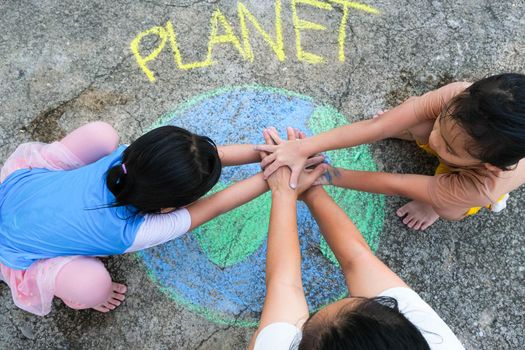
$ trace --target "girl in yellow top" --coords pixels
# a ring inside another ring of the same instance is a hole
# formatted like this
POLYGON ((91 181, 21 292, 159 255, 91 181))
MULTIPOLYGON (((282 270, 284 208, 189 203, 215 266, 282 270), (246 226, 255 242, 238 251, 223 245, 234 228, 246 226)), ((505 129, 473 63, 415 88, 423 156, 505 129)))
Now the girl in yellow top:
POLYGON ((506 194, 525 183, 525 82, 525 75, 509 73, 489 77, 472 84, 464 82, 453 83, 418 97, 412 97, 400 105, 374 118, 337 128, 309 138, 275 145, 259 145, 257 149, 272 153, 261 162, 267 177, 284 164, 292 169, 290 185, 294 189, 307 157, 325 151, 358 145, 392 137, 417 141, 419 145, 437 156, 441 163, 434 176, 357 171, 334 168, 330 168, 321 183, 370 192, 409 197, 413 200, 396 211, 408 227, 418 230, 427 228, 440 217, 450 220, 459 220, 485 206, 494 208, 502 205, 501 200, 506 198, 506 194))

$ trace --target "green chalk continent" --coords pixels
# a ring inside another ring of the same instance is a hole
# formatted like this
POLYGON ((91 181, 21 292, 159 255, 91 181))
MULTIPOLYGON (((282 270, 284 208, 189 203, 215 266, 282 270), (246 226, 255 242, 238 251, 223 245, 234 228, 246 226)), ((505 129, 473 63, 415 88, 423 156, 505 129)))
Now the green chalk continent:
MULTIPOLYGON (((265 193, 259 197, 249 202, 238 208, 220 216, 196 229, 194 232, 202 250, 213 263, 221 267, 228 267, 240 262, 257 250, 266 238, 271 204, 271 197, 269 193, 265 193)), ((212 189, 209 194, 217 192, 227 187, 224 183, 220 183, 212 189)))

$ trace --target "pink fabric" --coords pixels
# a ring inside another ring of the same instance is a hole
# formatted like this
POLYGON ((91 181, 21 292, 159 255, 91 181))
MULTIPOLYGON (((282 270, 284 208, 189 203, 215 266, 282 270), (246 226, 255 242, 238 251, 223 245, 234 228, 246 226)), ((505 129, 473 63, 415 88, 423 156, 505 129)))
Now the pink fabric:
POLYGON ((43 168, 53 170, 67 170, 77 168, 85 164, 74 154, 60 142, 55 142, 48 144, 37 142, 30 142, 19 145, 6 161, 0 172, 0 182, 4 182, 5 178, 15 171, 20 169, 31 168, 43 168))
POLYGON ((76 259, 81 258, 78 256, 71 256, 69 257, 60 257, 41 260, 33 264, 26 270, 14 270, 0 263, 0 279, 7 283, 11 290, 12 297, 15 305, 24 310, 40 316, 44 316, 50 312, 53 298, 55 294, 55 278, 63 266, 76 259))
MULTIPOLYGON (((26 270, 14 270, 0 263, 0 279, 7 283, 10 288, 15 304, 22 309, 37 315, 43 316, 50 312, 56 286, 62 299, 65 299, 66 304, 74 308, 92 307, 100 304, 97 292, 101 290, 103 295, 108 285, 99 281, 107 281, 104 276, 110 276, 98 259, 76 256, 69 256, 41 260, 33 264, 26 270), (80 293, 75 288, 74 282, 78 280, 67 282, 75 273, 68 272, 59 279, 60 285, 55 284, 61 269, 69 263, 74 263, 74 267, 80 272, 95 277, 94 283, 90 284, 100 289, 85 288, 84 294, 80 293), (105 273, 100 271, 101 264, 105 273), (92 271, 87 274, 88 269, 92 271)), ((108 123, 95 122, 84 125, 65 137, 62 141, 49 144, 34 142, 21 144, 6 161, 0 172, 0 183, 15 170, 27 168, 44 168, 52 170, 67 170, 74 169, 94 161, 112 152, 118 144, 118 136, 114 130, 108 123)))

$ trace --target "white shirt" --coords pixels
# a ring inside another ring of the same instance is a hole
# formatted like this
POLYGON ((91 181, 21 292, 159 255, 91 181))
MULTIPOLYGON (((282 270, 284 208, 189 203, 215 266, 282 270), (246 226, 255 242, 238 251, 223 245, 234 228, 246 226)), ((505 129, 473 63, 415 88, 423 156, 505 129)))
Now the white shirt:
MULTIPOLYGON (((409 288, 399 287, 386 290, 379 294, 379 296, 388 296, 397 299, 399 309, 409 321, 413 323, 420 331, 432 350, 463 350, 464 348, 452 331, 430 306, 415 292, 409 288)), ((258 335, 255 342, 254 350, 288 350, 299 344, 302 334, 301 330, 294 325, 282 322, 268 324, 258 335)))
POLYGON ((191 225, 191 217, 188 210, 185 207, 172 212, 163 214, 146 214, 144 222, 140 225, 133 243, 126 251, 126 253, 149 248, 161 244, 179 237, 188 232, 191 225))

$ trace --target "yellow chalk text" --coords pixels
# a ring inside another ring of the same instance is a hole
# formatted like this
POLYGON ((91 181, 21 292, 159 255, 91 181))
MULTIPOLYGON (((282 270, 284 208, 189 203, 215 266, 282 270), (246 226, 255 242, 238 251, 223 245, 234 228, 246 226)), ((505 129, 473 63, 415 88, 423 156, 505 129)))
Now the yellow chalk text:
MULTIPOLYGON (((274 35, 263 28, 259 21, 241 1, 237 1, 237 12, 240 29, 240 36, 236 35, 233 25, 223 13, 218 8, 213 12, 210 19, 210 31, 205 59, 201 61, 189 62, 185 63, 183 59, 172 21, 167 21, 164 26, 155 26, 140 33, 130 42, 130 48, 139 66, 150 82, 154 82, 156 78, 154 73, 147 65, 156 59, 163 50, 168 42, 171 48, 176 66, 181 70, 188 70, 206 67, 216 63, 213 58, 214 46, 221 44, 227 44, 232 46, 244 60, 254 62, 254 55, 250 38, 251 33, 257 32, 268 45, 279 61, 286 61, 286 56, 283 36, 282 19, 282 0, 275 0, 275 7, 274 35), (144 38, 156 36, 158 40, 155 48, 148 54, 144 56, 141 50, 141 43, 144 38)), ((297 11, 298 5, 303 7, 307 6, 326 11, 332 11, 335 5, 342 7, 343 12, 338 31, 338 61, 345 62, 345 44, 347 36, 346 30, 351 9, 378 15, 379 11, 373 7, 356 2, 344 0, 290 0, 292 21, 295 37, 296 57, 300 61, 312 64, 319 64, 327 61, 325 57, 303 50, 301 33, 307 30, 325 31, 328 29, 324 25, 308 20, 300 18, 297 11)))
POLYGON ((321 9, 328 10, 332 11, 332 6, 328 3, 316 0, 292 0, 292 19, 296 37, 296 52, 298 60, 307 62, 312 64, 316 64, 324 62, 326 60, 323 57, 303 50, 301 40, 301 30, 317 30, 321 31, 326 30, 326 27, 320 24, 312 22, 299 18, 297 12, 297 4, 302 4, 307 5, 321 9))
POLYGON ((244 51, 247 57, 250 61, 254 61, 254 55, 251 47, 248 27, 246 22, 247 18, 263 38, 270 46, 273 50, 279 61, 284 61, 286 57, 284 50, 281 15, 281 0, 276 0, 275 5, 275 39, 272 38, 262 27, 258 21, 242 2, 238 1, 238 14, 244 46, 244 51))

